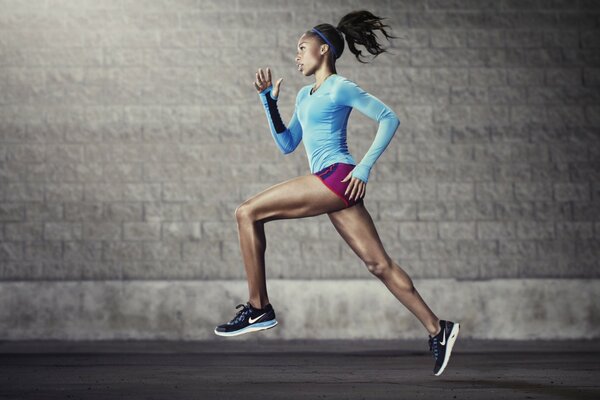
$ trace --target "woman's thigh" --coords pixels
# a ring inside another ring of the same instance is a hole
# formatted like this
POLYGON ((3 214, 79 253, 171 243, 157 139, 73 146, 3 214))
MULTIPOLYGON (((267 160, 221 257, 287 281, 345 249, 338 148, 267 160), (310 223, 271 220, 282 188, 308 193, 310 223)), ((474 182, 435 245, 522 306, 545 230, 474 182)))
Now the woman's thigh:
POLYGON ((268 221, 278 219, 301 218, 318 215, 342 209, 346 206, 343 200, 330 190, 318 177, 311 174, 296 177, 272 186, 244 201, 236 210, 237 219, 246 217, 256 221, 268 221))
POLYGON ((362 261, 369 266, 378 265, 387 265, 392 261, 386 252, 377 231, 373 221, 363 202, 362 202, 351 207, 328 213, 329 217, 337 231, 362 261))

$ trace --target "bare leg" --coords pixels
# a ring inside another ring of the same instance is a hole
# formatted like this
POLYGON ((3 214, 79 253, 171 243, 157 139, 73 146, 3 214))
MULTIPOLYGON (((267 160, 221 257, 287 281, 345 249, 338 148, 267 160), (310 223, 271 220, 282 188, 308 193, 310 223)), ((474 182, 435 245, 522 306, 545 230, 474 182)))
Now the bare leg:
POLYGON ((402 268, 392 261, 391 267, 384 267, 376 275, 386 286, 414 315, 418 317, 428 331, 433 336, 440 332, 441 328, 439 324, 439 320, 424 301, 417 290, 413 285, 411 279, 402 268))
POLYGON ((328 213, 330 219, 339 233, 366 265, 370 272, 380 279, 399 301, 411 311, 421 322, 432 337, 441 330, 438 317, 434 314, 424 301, 414 286, 412 280, 388 255, 384 249, 371 217, 363 202, 348 208, 328 213))
POLYGON ((343 200, 325 186, 317 176, 311 175, 304 175, 283 182, 270 187, 245 201, 236 209, 235 214, 237 220, 239 240, 247 277, 249 292, 249 302, 256 308, 262 308, 269 304, 266 285, 265 262, 266 239, 264 229, 264 224, 269 221, 279 219, 302 218, 314 216, 341 209, 345 206, 343 200))
POLYGON ((238 235, 247 278, 249 293, 249 302, 256 308, 264 308, 269 302, 266 285, 265 261, 266 239, 264 229, 264 222, 245 220, 238 218, 238 235))

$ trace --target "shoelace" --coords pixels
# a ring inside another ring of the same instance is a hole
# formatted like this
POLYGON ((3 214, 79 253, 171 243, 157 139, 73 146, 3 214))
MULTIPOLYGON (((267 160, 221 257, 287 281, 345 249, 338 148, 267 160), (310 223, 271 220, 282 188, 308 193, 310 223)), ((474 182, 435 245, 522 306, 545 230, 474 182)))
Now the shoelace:
POLYGON ((238 304, 236 307, 236 309, 240 308, 241 305, 242 309, 243 310, 238 311, 236 315, 229 323, 229 324, 233 324, 236 323, 244 317, 246 312, 250 312, 250 308, 248 305, 244 304, 238 304))
POLYGON ((437 361, 438 355, 438 342, 437 337, 433 337, 432 339, 430 336, 429 341, 429 350, 432 351, 433 349, 434 356, 437 361))

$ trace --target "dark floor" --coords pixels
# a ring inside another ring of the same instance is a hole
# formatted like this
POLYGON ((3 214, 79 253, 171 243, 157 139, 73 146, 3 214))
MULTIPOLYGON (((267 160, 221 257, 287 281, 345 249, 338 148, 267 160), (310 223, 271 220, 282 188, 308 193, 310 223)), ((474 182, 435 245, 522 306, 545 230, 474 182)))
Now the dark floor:
POLYGON ((432 375, 433 357, 429 352, 427 341, 310 341, 306 340, 284 341, 266 340, 257 336, 251 339, 225 338, 204 342, 128 342, 0 341, 0 399, 264 399, 442 399, 600 399, 600 341, 489 341, 458 339, 446 371, 439 378, 432 375))

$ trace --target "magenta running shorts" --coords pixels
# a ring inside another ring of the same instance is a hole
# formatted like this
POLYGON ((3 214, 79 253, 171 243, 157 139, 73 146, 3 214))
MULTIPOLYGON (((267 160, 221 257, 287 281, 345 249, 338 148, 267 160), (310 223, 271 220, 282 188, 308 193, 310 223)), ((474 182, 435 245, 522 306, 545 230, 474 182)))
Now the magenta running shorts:
POLYGON ((354 169, 355 165, 351 164, 338 162, 312 174, 320 178, 324 184, 344 201, 347 208, 363 201, 363 197, 357 201, 354 197, 351 201, 348 197, 352 194, 350 192, 346 195, 344 194, 351 180, 351 179, 345 182, 340 182, 354 169))

